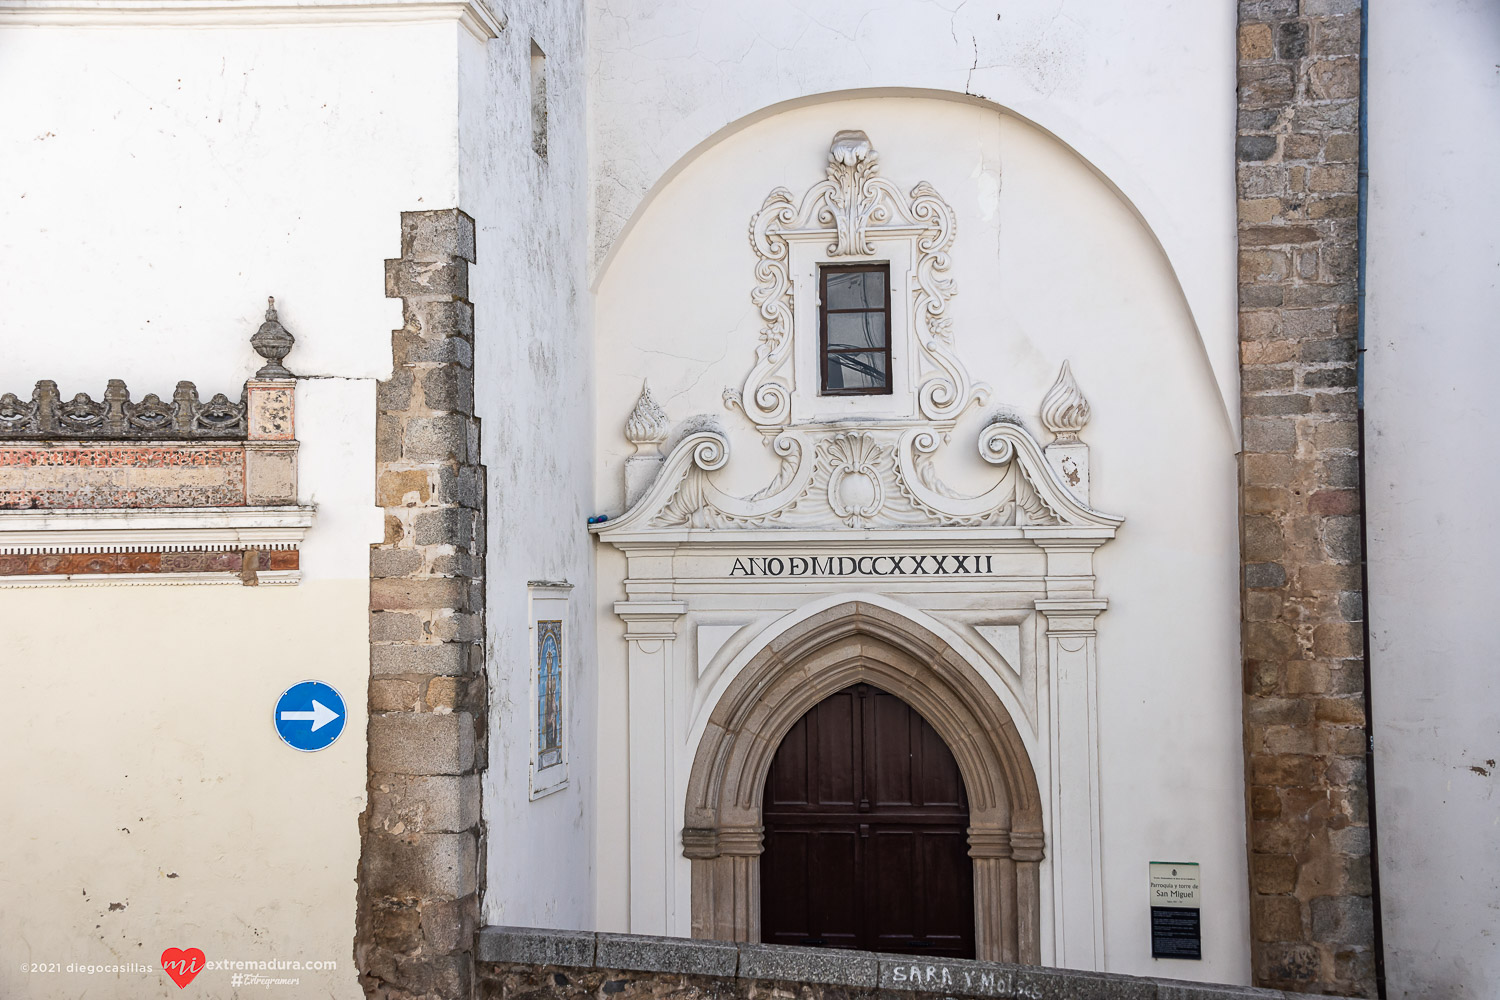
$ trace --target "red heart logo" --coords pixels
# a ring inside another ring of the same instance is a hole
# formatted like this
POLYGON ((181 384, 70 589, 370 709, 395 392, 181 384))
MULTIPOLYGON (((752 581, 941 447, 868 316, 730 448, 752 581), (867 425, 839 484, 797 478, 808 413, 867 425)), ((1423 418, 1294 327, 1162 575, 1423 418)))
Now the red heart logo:
POLYGON ((192 948, 184 950, 173 947, 166 949, 161 956, 162 967, 180 988, 185 988, 206 965, 206 957, 202 949, 192 948))

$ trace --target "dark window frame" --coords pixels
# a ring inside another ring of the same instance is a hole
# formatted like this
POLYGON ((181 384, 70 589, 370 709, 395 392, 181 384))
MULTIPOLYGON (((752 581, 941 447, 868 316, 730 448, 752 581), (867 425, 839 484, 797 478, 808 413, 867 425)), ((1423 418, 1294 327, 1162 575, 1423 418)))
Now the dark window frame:
POLYGON ((854 264, 819 264, 818 269, 820 396, 893 395, 891 307, 891 279, 889 261, 854 264), (882 353, 867 349, 834 350, 829 348, 828 314, 875 313, 876 309, 828 309, 828 275, 848 273, 880 273, 884 279, 884 299, 883 308, 885 335, 884 357, 885 361, 885 385, 853 388, 830 388, 828 381, 830 356, 839 354, 882 353))

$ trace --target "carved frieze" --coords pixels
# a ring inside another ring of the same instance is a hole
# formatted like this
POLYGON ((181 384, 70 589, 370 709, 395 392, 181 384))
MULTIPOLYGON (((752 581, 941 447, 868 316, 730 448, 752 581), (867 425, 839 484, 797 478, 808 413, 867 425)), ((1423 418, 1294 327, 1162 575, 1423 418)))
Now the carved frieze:
POLYGON ((656 484, 631 512, 601 528, 606 534, 642 529, 829 528, 889 529, 928 526, 938 527, 1069 526, 1114 529, 1121 520, 1086 508, 1059 480, 1035 439, 1021 426, 999 420, 983 428, 976 443, 981 457, 996 469, 989 488, 966 494, 943 483, 931 463, 939 442, 938 435, 921 428, 881 427, 784 433, 774 444, 783 462, 769 485, 751 495, 737 495, 718 488, 712 474, 729 461, 729 439, 711 430, 686 436, 667 458, 656 484))

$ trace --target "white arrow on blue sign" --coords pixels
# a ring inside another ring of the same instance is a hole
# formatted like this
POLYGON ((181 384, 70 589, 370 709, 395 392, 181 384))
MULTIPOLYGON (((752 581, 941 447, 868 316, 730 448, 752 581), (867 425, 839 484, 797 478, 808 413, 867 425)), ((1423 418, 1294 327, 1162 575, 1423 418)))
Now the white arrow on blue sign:
POLYGON ((298 683, 285 691, 276 702, 273 720, 279 737, 289 746, 297 750, 309 752, 323 749, 332 744, 342 732, 346 721, 346 707, 342 696, 331 686, 321 682, 308 680, 298 683))

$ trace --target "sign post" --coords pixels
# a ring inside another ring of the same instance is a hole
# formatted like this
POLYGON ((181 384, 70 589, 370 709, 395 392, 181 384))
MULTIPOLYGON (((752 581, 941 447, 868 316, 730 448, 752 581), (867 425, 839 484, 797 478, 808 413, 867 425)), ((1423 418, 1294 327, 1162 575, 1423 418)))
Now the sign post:
POLYGON ((331 686, 321 682, 308 680, 298 683, 285 691, 277 701, 273 714, 273 720, 278 736, 289 746, 304 753, 323 749, 332 744, 340 735, 346 723, 346 707, 342 696, 331 686))
POLYGON ((1165 862, 1150 862, 1149 870, 1152 958, 1165 958, 1201 960, 1201 937, 1199 865, 1195 863, 1165 862))

